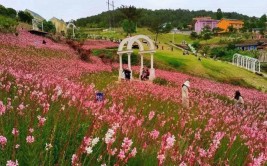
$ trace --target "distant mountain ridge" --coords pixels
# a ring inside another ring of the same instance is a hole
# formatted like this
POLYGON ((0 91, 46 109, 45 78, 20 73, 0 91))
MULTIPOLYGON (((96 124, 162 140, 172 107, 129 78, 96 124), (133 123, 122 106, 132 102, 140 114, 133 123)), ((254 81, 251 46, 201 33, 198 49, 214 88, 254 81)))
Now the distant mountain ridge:
MULTIPOLYGON (((146 27, 150 25, 151 21, 158 17, 166 22, 171 22, 174 27, 182 28, 192 23, 193 18, 201 16, 209 16, 215 19, 216 19, 216 12, 209 11, 203 10, 193 11, 182 9, 175 9, 177 10, 168 9, 152 10, 139 8, 137 9, 141 14, 142 15, 138 18, 137 25, 141 27, 146 27)), ((84 18, 77 19, 76 22, 77 26, 85 27, 86 26, 94 28, 104 28, 109 26, 109 18, 111 14, 112 20, 112 26, 114 27, 118 27, 120 26, 123 19, 125 19, 121 12, 117 8, 116 10, 108 12, 103 12, 100 14, 84 18)), ((223 16, 224 18, 233 19, 239 19, 243 20, 252 18, 252 17, 234 12, 223 12, 223 16)))

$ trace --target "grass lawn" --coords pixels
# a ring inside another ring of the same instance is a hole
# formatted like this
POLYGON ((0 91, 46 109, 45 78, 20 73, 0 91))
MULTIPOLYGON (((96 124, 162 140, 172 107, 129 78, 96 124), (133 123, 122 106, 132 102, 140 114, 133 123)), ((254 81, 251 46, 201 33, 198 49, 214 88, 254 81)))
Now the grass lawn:
POLYGON ((182 51, 178 50, 173 51, 167 51, 158 50, 155 56, 156 60, 169 65, 179 71, 197 76, 203 77, 217 81, 222 82, 248 87, 254 87, 263 91, 267 91, 267 79, 263 77, 255 75, 255 74, 246 70, 232 65, 226 62, 216 61, 209 59, 204 58, 200 61, 193 55, 186 56, 182 55, 182 51))

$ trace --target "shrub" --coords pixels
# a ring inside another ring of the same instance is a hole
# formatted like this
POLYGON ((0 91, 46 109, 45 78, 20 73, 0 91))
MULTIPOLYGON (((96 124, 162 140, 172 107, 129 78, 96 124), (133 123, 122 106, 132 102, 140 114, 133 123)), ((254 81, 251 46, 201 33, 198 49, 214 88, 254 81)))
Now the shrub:
POLYGON ((190 36, 192 39, 196 39, 199 38, 198 34, 197 33, 193 31, 190 35, 190 36))
POLYGON ((18 14, 19 20, 26 23, 31 24, 32 23, 32 19, 34 18, 31 14, 27 12, 19 11, 18 14))
POLYGON ((18 24, 19 23, 15 20, 14 19, 3 16, 0 15, 0 32, 5 32, 3 33, 11 32, 15 32, 16 30, 16 28, 18 24))

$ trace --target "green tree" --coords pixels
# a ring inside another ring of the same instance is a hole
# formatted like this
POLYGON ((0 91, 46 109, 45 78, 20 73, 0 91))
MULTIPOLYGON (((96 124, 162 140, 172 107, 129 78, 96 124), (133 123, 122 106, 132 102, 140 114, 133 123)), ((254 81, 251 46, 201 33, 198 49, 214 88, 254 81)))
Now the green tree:
POLYGON ((119 9, 123 15, 125 19, 122 22, 122 26, 125 33, 126 31, 127 36, 132 34, 132 33, 136 32, 136 25, 138 18, 140 15, 140 14, 134 6, 126 6, 122 5, 119 9))
POLYGON ((149 31, 151 31, 151 32, 156 34, 155 42, 157 43, 158 35, 162 33, 168 33, 170 32, 172 28, 172 25, 169 21, 168 23, 164 22, 165 18, 164 20, 164 15, 159 16, 151 17, 153 18, 150 22, 149 27, 149 31))
POLYGON ((205 40, 211 39, 211 38, 213 34, 209 26, 205 26, 202 30, 201 33, 201 37, 205 40))
POLYGON ((218 9, 217 10, 216 16, 217 20, 221 20, 223 18, 223 14, 220 8, 218 9))
POLYGON ((19 11, 18 14, 19 20, 26 23, 31 24, 32 23, 32 19, 34 18, 31 14, 27 12, 19 11))
POLYGON ((0 15, 8 16, 7 15, 7 10, 4 6, 0 5, 0 15))
MULTIPOLYGON (((56 32, 56 28, 52 22, 50 21, 48 21, 44 20, 43 23, 43 31, 47 32, 54 33, 56 32)), ((38 27, 40 29, 42 29, 41 25, 42 27, 42 25, 39 24, 38 27)))
POLYGON ((9 17, 14 18, 16 18, 17 14, 16 10, 15 10, 12 8, 7 8, 6 10, 9 17))
POLYGON ((136 32, 136 25, 133 21, 126 19, 124 21, 123 19, 122 26, 125 33, 126 31, 127 36, 130 35, 131 37, 131 34, 136 32))
POLYGON ((197 39, 199 37, 197 33, 193 31, 192 33, 191 31, 190 37, 193 39, 197 39))

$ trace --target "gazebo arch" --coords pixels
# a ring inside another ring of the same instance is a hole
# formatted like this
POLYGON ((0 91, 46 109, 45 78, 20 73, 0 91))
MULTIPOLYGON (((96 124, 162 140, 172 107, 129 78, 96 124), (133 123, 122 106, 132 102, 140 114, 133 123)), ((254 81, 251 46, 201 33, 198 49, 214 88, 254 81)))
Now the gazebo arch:
POLYGON ((132 48, 134 43, 138 44, 139 48, 139 53, 141 57, 141 62, 140 73, 140 77, 143 69, 143 58, 144 54, 150 54, 151 56, 151 66, 150 71, 149 80, 153 80, 155 77, 154 60, 155 47, 154 43, 148 36, 142 35, 136 35, 138 36, 129 37, 122 40, 119 46, 117 54, 119 55, 120 62, 119 75, 119 81, 121 80, 122 76, 123 69, 122 66, 122 56, 123 54, 127 54, 128 56, 128 68, 131 72, 131 79, 133 79, 132 75, 131 62, 131 55, 133 51, 133 49, 132 48), (143 45, 143 42, 139 41, 141 40, 144 41, 148 44, 148 48, 146 51, 145 48, 143 45), (125 46, 126 44, 126 48, 125 46), (127 49, 124 49, 125 48, 127 49))
POLYGON ((234 54, 233 57, 232 62, 235 66, 236 65, 240 67, 246 68, 246 69, 251 71, 255 73, 255 72, 259 72, 260 74, 261 70, 261 64, 259 60, 251 57, 240 55, 242 54, 234 54))
POLYGON ((77 29, 77 28, 73 22, 72 20, 68 23, 67 28, 68 30, 72 25, 73 37, 74 39, 75 37, 75 29, 77 29))

